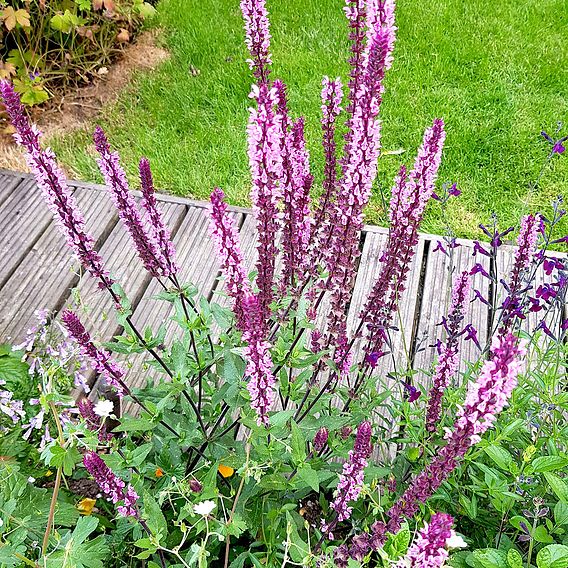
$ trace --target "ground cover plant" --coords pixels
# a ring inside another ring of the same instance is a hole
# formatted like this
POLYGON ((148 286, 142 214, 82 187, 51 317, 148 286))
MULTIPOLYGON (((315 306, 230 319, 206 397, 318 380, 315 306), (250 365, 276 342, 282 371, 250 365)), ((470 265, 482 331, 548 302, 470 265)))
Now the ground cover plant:
POLYGON ((71 86, 89 82, 120 53, 121 49, 139 29, 145 19, 155 13, 152 4, 141 0, 108 0, 42 1, 24 1, 0 2, 0 77, 13 79, 13 83, 24 104, 31 106, 47 101, 53 93, 71 86))
MULTIPOLYGON (((224 295, 212 303, 199 295, 199 283, 181 283, 175 248, 156 201, 149 160, 138 162, 142 197, 139 205, 129 190, 126 175, 102 128, 96 127, 93 140, 107 188, 143 266, 163 287, 156 300, 169 303, 177 332, 172 336, 165 323, 158 329, 138 329, 131 320, 131 307, 116 276, 108 273, 52 151, 41 147, 39 131, 30 125, 12 84, 2 81, 0 91, 29 164, 70 247, 85 271, 113 301, 124 333, 101 344, 85 327, 80 310, 65 309, 60 315, 38 312, 38 324, 14 351, 0 350, 0 368, 10 372, 0 391, 3 425, 0 500, 0 562, 8 566, 80 567, 125 566, 171 567, 206 566, 381 566, 385 567, 562 568, 568 564, 567 394, 566 298, 568 278, 564 257, 548 250, 568 241, 555 235, 565 214, 561 198, 555 199, 550 216, 527 212, 517 227, 501 228, 495 219, 481 226, 489 242, 476 242, 470 270, 452 273, 454 282, 448 314, 438 325, 437 357, 431 369, 414 368, 415 352, 396 359, 397 319, 425 210, 430 201, 443 208, 462 194, 458 185, 436 184, 446 136, 444 120, 431 119, 413 164, 401 165, 388 202, 390 227, 378 274, 355 324, 346 321, 359 252, 359 235, 381 152, 383 79, 391 66, 396 30, 392 0, 348 0, 345 5, 351 49, 348 83, 324 77, 321 95, 322 145, 326 159, 322 178, 312 175, 304 133, 304 118, 293 116, 286 86, 273 72, 268 14, 263 0, 241 0, 252 82, 247 139, 258 247, 254 271, 248 275, 234 218, 219 187, 210 193, 210 226, 224 282, 224 295), (74 399, 67 394, 71 383, 90 394, 85 362, 107 383, 108 396, 74 399), (127 385, 127 365, 142 355, 153 372, 145 388, 133 390, 127 385), (489 304, 488 344, 481 344, 469 317, 474 301, 489 304), (514 236, 518 246, 510 273, 503 279, 495 273, 505 239, 514 236), (489 281, 487 296, 472 287, 472 275, 480 273, 489 281), (465 342, 476 344, 479 356, 464 362, 465 342), (134 405, 135 413, 117 416, 117 401, 134 405), (346 122, 343 142, 336 125, 343 114, 346 122), (312 200, 313 185, 320 185, 321 198, 312 200)), ((563 158, 565 140, 556 132, 540 163, 549 165, 563 158)), ((440 240, 436 254, 452 256, 459 243, 451 235, 440 240)))
MULTIPOLYGON (((565 193, 568 182, 567 160, 555 162, 553 172, 547 169, 535 191, 527 191, 538 176, 545 140, 539 135, 542 129, 552 135, 559 120, 567 123, 568 52, 565 47, 566 10, 562 0, 544 2, 508 0, 497 0, 489 10, 484 0, 452 0, 427 4, 414 0, 405 0, 397 8, 398 43, 393 72, 384 80, 387 87, 382 112, 384 124, 384 154, 365 219, 372 223, 388 224, 379 189, 388 189, 401 161, 409 161, 419 143, 422 126, 433 116, 444 116, 450 136, 440 173, 442 181, 457 181, 464 192, 461 200, 450 203, 447 220, 434 208, 427 213, 422 229, 435 235, 444 232, 448 223, 459 237, 484 238, 477 224, 495 211, 507 227, 532 209, 550 213, 550 204, 556 195, 565 193)), ((129 181, 136 182, 136 162, 141 154, 152 160, 157 189, 207 200, 211 186, 222 186, 231 204, 248 206, 250 186, 242 124, 246 121, 249 84, 243 48, 241 18, 234 0, 203 0, 187 11, 185 0, 164 0, 157 5, 156 25, 162 28, 172 58, 153 74, 142 76, 118 104, 105 110, 101 123, 124 158, 129 181), (191 162, 195 168, 179 166, 191 162)), ((348 46, 345 35, 338 32, 342 25, 341 0, 290 0, 271 6, 275 73, 289 85, 292 107, 306 118, 307 139, 315 175, 322 176, 324 160, 318 144, 318 97, 320 76, 345 75, 348 46)), ((68 171, 84 180, 101 180, 92 150, 90 130, 50 141, 68 171)))

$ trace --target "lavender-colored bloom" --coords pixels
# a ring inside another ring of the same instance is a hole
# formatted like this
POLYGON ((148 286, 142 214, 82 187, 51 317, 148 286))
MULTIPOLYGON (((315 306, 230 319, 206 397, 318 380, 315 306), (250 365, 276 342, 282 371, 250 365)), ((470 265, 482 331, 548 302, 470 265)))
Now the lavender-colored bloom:
POLYGON ((170 273, 164 251, 160 250, 157 242, 144 224, 136 203, 130 192, 125 173, 120 164, 118 153, 111 151, 108 141, 102 129, 97 125, 93 137, 95 146, 100 156, 97 160, 100 170, 104 178, 111 197, 126 228, 131 237, 138 254, 146 269, 155 277, 164 276, 170 273))
POLYGON ((280 225, 280 216, 278 205, 282 197, 282 191, 279 184, 283 174, 281 139, 283 135, 280 121, 273 111, 278 101, 277 90, 262 83, 259 87, 255 86, 251 95, 257 100, 257 109, 251 109, 247 130, 249 163, 252 176, 251 200, 257 228, 258 240, 257 283, 259 290, 259 297, 263 318, 268 319, 272 300, 276 257, 278 251, 274 240, 280 225))
MULTIPOLYGON (((0 389, 0 411, 10 417, 15 424, 25 417, 25 412, 23 409, 23 401, 15 400, 13 398, 13 393, 8 390, 0 389)), ((0 385, 6 385, 5 381, 0 379, 0 385)))
POLYGON ((50 148, 42 149, 39 142, 40 133, 36 127, 30 125, 18 95, 14 90, 13 85, 7 81, 0 81, 0 91, 10 119, 16 130, 14 137, 17 143, 26 150, 26 161, 38 184, 59 228, 66 238, 68 246, 72 249, 84 268, 93 276, 97 278, 105 279, 108 284, 112 284, 101 257, 94 249, 94 238, 86 232, 84 220, 73 195, 67 184, 64 174, 57 165, 55 155, 50 148))
POLYGON ((85 467, 93 477, 103 493, 107 495, 115 505, 122 501, 122 505, 117 506, 118 513, 124 517, 132 516, 139 519, 139 515, 136 504, 139 497, 132 486, 128 485, 125 492, 126 485, 122 479, 115 475, 97 453, 93 452, 87 452, 82 459, 85 467))
POLYGON ((261 83, 268 83, 268 79, 270 71, 270 66, 272 62, 269 50, 270 48, 270 38, 268 14, 266 9, 265 0, 241 0, 240 5, 245 23, 245 30, 246 34, 245 41, 250 53, 251 57, 247 62, 255 78, 261 83))
POLYGON ((98 438, 100 442, 105 442, 111 440, 113 436, 111 433, 107 432, 106 427, 100 416, 97 415, 94 411, 94 405, 92 401, 86 398, 77 401, 77 407, 89 430, 96 432, 98 432, 98 438))
POLYGON ((71 337, 78 343, 84 356, 88 358, 93 369, 104 377, 107 384, 115 388, 120 398, 129 392, 123 380, 126 373, 112 358, 109 352, 103 349, 97 348, 92 342, 89 334, 80 321, 76 314, 69 310, 65 310, 62 315, 62 320, 71 337))
POLYGON ((329 433, 325 427, 321 427, 316 433, 313 440, 313 446, 316 452, 319 452, 325 448, 327 444, 329 433))
POLYGON ((238 328, 243 332, 246 328, 246 317, 244 311, 244 298, 252 293, 244 265, 243 255, 241 249, 239 235, 233 219, 228 212, 227 205, 224 200, 224 194, 221 189, 217 188, 211 193, 210 218, 210 231, 217 247, 217 253, 225 279, 226 290, 233 301, 233 310, 235 314, 238 328))
POLYGON ((453 286, 451 304, 447 320, 447 337, 440 354, 433 379, 433 385, 428 394, 429 399, 426 416, 426 429, 430 432, 435 432, 439 421, 442 407, 442 397, 452 378, 455 374, 459 365, 459 337, 466 312, 471 286, 471 282, 468 274, 465 270, 456 279, 453 286))
POLYGON ((428 500, 454 470, 469 448, 480 440, 480 436, 493 425, 497 415, 506 405, 517 382, 517 376, 521 369, 525 350, 523 345, 518 346, 516 337, 511 334, 504 337, 495 336, 491 358, 485 363, 477 380, 469 385, 464 405, 459 410, 453 429, 446 434, 448 442, 418 476, 416 476, 404 493, 388 512, 389 521, 385 529, 393 533, 398 531, 404 518, 410 518, 416 513, 420 504, 428 500))
POLYGON ((418 231, 424 212, 425 207, 433 192, 437 173, 440 163, 445 134, 443 121, 436 118, 432 127, 427 129, 413 169, 409 175, 403 165, 393 187, 390 208, 391 227, 386 248, 380 260, 381 264, 379 275, 361 313, 360 333, 364 325, 370 331, 368 352, 380 352, 387 338, 386 331, 390 326, 397 305, 405 286, 418 241, 418 231))
POLYGON ((246 328, 242 335, 247 344, 244 349, 244 357, 247 363, 244 375, 248 378, 247 389, 251 397, 251 406, 257 414, 257 424, 269 427, 268 413, 274 401, 274 393, 275 379, 272 373, 273 364, 270 354, 270 345, 266 340, 265 323, 262 316, 260 303, 258 297, 250 294, 243 299, 243 305, 246 321, 246 328))
POLYGON ((450 515, 443 513, 436 513, 431 516, 430 520, 419 533, 410 547, 404 559, 400 560, 397 565, 397 568, 442 568, 449 555, 448 550, 448 542, 455 534, 452 529, 453 523, 453 519, 450 515))
MULTIPOLYGON (((348 459, 344 465, 335 494, 335 498, 330 507, 336 512, 336 522, 344 521, 350 517, 353 508, 348 505, 351 501, 356 501, 361 491, 364 480, 364 471, 368 464, 367 461, 371 454, 372 449, 371 440, 372 431, 370 422, 365 421, 359 425, 353 450, 350 451, 348 459)), ((333 528, 325 523, 322 528, 323 532, 328 532, 333 528)))
POLYGON ((333 229, 327 266, 329 273, 328 287, 331 292, 331 308, 328 320, 328 332, 330 339, 337 339, 346 333, 346 308, 355 275, 355 264, 359 254, 359 234, 363 225, 363 210, 369 199, 373 182, 376 176, 377 160, 380 149, 380 122, 378 118, 384 88, 382 84, 385 73, 389 66, 394 39, 394 27, 391 2, 381 3, 381 8, 367 21, 365 2, 359 1, 348 1, 346 12, 352 28, 352 71, 349 85, 350 91, 349 117, 347 122, 348 132, 346 136, 345 155, 342 161, 342 175, 338 189, 337 202, 331 221, 333 229), (370 39, 365 47, 364 40, 367 34, 370 39))
POLYGON ((149 160, 146 158, 142 158, 139 163, 139 169, 143 199, 142 204, 147 212, 149 222, 148 224, 153 238, 164 257, 165 265, 164 276, 170 276, 176 273, 180 269, 176 264, 176 253, 174 245, 171 239, 171 235, 170 231, 166 225, 157 203, 155 196, 155 192, 149 160))

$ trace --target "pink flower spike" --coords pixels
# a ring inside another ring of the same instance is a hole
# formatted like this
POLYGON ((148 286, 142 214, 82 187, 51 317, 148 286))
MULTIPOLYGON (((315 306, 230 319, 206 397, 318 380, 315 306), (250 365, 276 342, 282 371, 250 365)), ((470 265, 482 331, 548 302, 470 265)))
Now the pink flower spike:
POLYGON ((270 37, 268 14, 264 0, 241 0, 240 7, 244 18, 246 35, 245 42, 249 50, 251 58, 247 62, 255 78, 261 83, 268 83, 268 79, 270 71, 271 60, 270 51, 270 37))

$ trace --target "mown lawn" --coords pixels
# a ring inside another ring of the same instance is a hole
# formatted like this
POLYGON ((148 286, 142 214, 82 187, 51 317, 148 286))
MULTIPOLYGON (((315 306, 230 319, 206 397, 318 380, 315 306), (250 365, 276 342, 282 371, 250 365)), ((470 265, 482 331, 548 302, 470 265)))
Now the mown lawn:
MULTIPOLYGON (((537 177, 549 148, 540 136, 540 130, 554 131, 559 120, 568 121, 568 15, 565 0, 435 0, 399 0, 397 14, 398 38, 383 105, 383 145, 386 150, 404 150, 403 154, 382 156, 379 166, 379 183, 388 189, 401 160, 411 163, 425 127, 435 115, 445 118, 448 133, 440 180, 456 181, 464 194, 452 203, 445 220, 438 208, 432 206, 423 228, 430 232, 444 232, 446 223, 460 236, 479 235, 477 225, 496 211, 503 225, 517 224, 519 216, 529 209, 549 210, 549 202, 558 194, 568 195, 568 152, 557 159, 543 177, 538 190, 528 197, 528 187, 537 177)), ((164 39, 173 56, 153 74, 139 75, 117 104, 106 110, 101 121, 134 177, 140 154, 151 158, 157 185, 173 193, 205 199, 216 184, 222 187, 234 204, 247 204, 249 186, 245 132, 251 80, 247 66, 238 0, 161 0, 156 24, 164 29, 164 39)), ((273 36, 274 77, 281 77, 288 85, 293 113, 306 115, 314 170, 321 172, 319 117, 321 76, 326 75, 346 77, 346 23, 342 12, 343 0, 268 0, 273 36)), ((80 132, 51 142, 65 165, 80 178, 99 181, 89 134, 80 132)), ((368 222, 381 222, 381 202, 378 185, 367 213, 368 222)))

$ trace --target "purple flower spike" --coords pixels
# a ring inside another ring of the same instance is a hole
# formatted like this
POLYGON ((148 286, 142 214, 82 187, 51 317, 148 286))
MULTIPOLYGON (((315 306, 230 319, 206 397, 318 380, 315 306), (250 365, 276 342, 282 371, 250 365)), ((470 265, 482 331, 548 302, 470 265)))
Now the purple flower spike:
POLYGON ((413 385, 407 382, 406 381, 403 385, 405 389, 408 402, 410 403, 414 402, 419 399, 421 394, 419 389, 418 389, 413 385))
POLYGON ((526 353, 523 345, 517 345, 517 338, 511 334, 505 337, 495 336, 491 357, 484 365, 476 382, 469 384, 464 405, 459 409, 453 429, 446 434, 447 443, 418 476, 414 478, 409 487, 387 513, 389 520, 386 530, 393 533, 399 530, 404 518, 410 518, 418 511, 420 503, 425 503, 449 476, 470 447, 481 440, 480 436, 492 426, 498 414, 507 403, 517 382, 517 378, 522 366, 522 360, 526 353))
POLYGON ((257 100, 257 109, 250 109, 249 123, 247 128, 249 161, 252 177, 251 199, 257 226, 258 241, 257 282, 259 289, 259 298, 263 317, 267 320, 270 314, 270 307, 273 297, 273 287, 277 249, 274 238, 280 227, 280 215, 278 207, 282 197, 282 192, 279 183, 283 175, 282 152, 281 142, 283 134, 280 121, 273 111, 278 101, 278 91, 261 83, 260 87, 253 86, 252 96, 257 100))
POLYGON ((125 487, 125 483, 119 477, 115 475, 101 458, 94 452, 88 452, 84 455, 83 462, 85 467, 93 477, 103 493, 105 493, 111 500, 114 505, 122 501, 124 503, 116 508, 122 517, 131 517, 139 518, 139 514, 136 505, 137 501, 139 497, 132 486, 128 485, 126 492, 124 491, 125 487))
POLYGON ((136 203, 131 195, 125 173, 120 164, 117 152, 112 152, 103 130, 97 125, 93 137, 95 146, 100 156, 97 161, 112 199, 124 224, 145 267, 155 277, 169 275, 168 263, 164 255, 165 251, 161 251, 156 241, 146 228, 137 207, 136 203))
POLYGON ((85 223, 74 197, 68 186, 64 175, 56 162, 55 154, 50 148, 42 149, 39 142, 40 132, 35 126, 31 126, 26 116, 18 94, 14 90, 13 86, 10 82, 3 80, 0 84, 0 92, 8 114, 13 125, 16 130, 14 137, 15 141, 26 150, 26 161, 38 184, 60 230, 66 238, 68 246, 72 249, 84 268, 94 277, 105 281, 105 285, 109 286, 113 283, 104 267, 103 261, 99 254, 94 250, 94 239, 85 229, 85 223))
POLYGON ((126 373, 111 357, 109 352, 103 349, 98 349, 92 342, 89 334, 80 321, 76 314, 69 310, 65 310, 62 315, 62 320, 71 337, 78 343, 84 356, 88 358, 93 369, 104 377, 107 384, 115 388, 119 397, 129 394, 128 388, 122 380, 126 373))
POLYGON ((270 71, 271 60, 270 51, 270 38, 268 14, 266 9, 265 0, 241 0, 240 6, 245 23, 245 28, 246 36, 245 41, 250 53, 251 57, 247 62, 255 78, 261 83, 267 84, 270 71))
POLYGON ((325 426, 319 429, 314 437, 313 444, 314 449, 317 453, 324 449, 327 445, 329 433, 325 426))
POLYGON ((244 307, 244 298, 252 293, 245 269, 238 231, 233 220, 228 213, 227 205, 224 200, 224 193, 220 188, 216 188, 211 194, 210 217, 210 232, 216 244, 218 256, 225 279, 225 284, 229 295, 233 301, 233 312, 235 313, 238 329, 242 331, 246 329, 246 319, 244 307))
MULTIPOLYGON (((356 501, 362 489, 364 478, 364 471, 368 464, 367 461, 371 454, 372 449, 371 438, 372 433, 370 423, 366 421, 359 425, 353 450, 349 451, 349 456, 347 461, 344 465, 335 494, 335 501, 330 505, 337 515, 336 522, 340 522, 349 518, 352 511, 352 507, 348 506, 349 502, 356 501)), ((322 530, 329 533, 331 526, 324 524, 322 530)))
POLYGON ((246 319, 246 328, 242 338, 249 343, 244 347, 244 357, 247 362, 245 374, 248 379, 247 388, 251 397, 251 406, 257 414, 257 424, 269 427, 268 413, 274 401, 274 393, 275 379, 272 373, 273 364, 270 354, 270 345, 265 339, 265 323, 262 317, 260 303, 258 297, 254 295, 249 295, 242 300, 246 319))
POLYGON ((442 568, 449 555, 448 550, 448 542, 455 534, 452 529, 453 523, 453 519, 450 515, 443 513, 434 513, 429 521, 419 533, 407 553, 406 557, 398 562, 397 568, 442 568))
POLYGON ((433 379, 433 385, 428 394, 429 398, 426 416, 426 429, 430 432, 435 432, 440 418, 442 407, 442 399, 445 391, 459 366, 459 337, 463 321, 465 317, 471 286, 471 282, 468 274, 465 270, 457 277, 453 287, 451 304, 447 320, 447 337, 440 354, 433 379))
POLYGON ((152 233, 152 237, 157 244, 164 257, 166 270, 164 272, 164 276, 170 276, 176 273, 179 269, 175 261, 176 253, 175 248, 171 239, 171 234, 165 223, 162 215, 159 209, 155 196, 155 192, 149 160, 146 158, 141 158, 139 165, 139 169, 143 199, 143 207, 146 209, 149 221, 149 227, 152 233))

